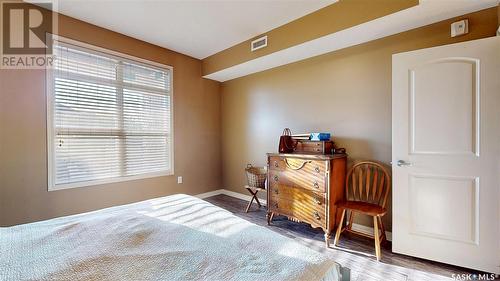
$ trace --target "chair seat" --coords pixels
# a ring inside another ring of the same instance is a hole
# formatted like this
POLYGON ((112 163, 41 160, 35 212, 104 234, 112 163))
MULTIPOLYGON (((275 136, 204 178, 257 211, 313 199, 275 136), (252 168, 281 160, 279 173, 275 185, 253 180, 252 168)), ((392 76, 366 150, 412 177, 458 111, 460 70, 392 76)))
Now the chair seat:
POLYGON ((337 207, 341 209, 346 209, 356 211, 367 214, 373 216, 381 216, 385 215, 387 211, 386 208, 384 208, 378 205, 364 202, 356 201, 343 201, 339 203, 338 202, 337 207))

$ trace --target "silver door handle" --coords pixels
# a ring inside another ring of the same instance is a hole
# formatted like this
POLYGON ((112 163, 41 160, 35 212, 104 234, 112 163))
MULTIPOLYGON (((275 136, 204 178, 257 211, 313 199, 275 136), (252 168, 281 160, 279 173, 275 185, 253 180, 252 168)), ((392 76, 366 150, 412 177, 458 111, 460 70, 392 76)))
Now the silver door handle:
POLYGON ((407 162, 403 160, 398 160, 397 163, 398 166, 401 167, 405 167, 412 166, 412 163, 411 162, 407 162))

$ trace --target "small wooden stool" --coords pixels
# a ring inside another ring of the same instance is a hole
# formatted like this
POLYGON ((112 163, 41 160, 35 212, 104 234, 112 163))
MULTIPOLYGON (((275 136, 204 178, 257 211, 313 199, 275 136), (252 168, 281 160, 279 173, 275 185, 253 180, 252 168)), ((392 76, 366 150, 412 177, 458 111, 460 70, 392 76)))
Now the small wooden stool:
POLYGON ((247 207, 245 212, 249 213, 248 212, 250 207, 255 199, 260 209, 261 205, 262 206, 257 196, 257 193, 262 190, 265 190, 266 188, 267 171, 266 167, 254 167, 250 164, 248 164, 245 170, 247 179, 247 185, 244 187, 251 193, 252 197, 247 207))
POLYGON ((265 189, 266 188, 251 187, 247 185, 245 185, 245 188, 249 191, 252 196, 252 197, 249 203, 248 204, 245 212, 248 213, 250 207, 255 199, 260 209, 261 205, 262 206, 257 196, 257 193, 260 191, 264 191, 265 189))

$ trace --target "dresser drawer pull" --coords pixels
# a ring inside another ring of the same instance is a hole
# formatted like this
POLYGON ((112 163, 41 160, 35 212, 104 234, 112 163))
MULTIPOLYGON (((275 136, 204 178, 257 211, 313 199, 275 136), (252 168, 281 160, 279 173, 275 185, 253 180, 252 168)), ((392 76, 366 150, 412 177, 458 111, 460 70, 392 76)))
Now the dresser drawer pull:
POLYGON ((287 159, 285 157, 285 160, 284 160, 287 167, 293 170, 298 170, 302 169, 305 165, 312 162, 311 160, 305 161, 301 163, 298 167, 294 167, 289 164, 287 159))
POLYGON ((316 167, 315 170, 317 173, 320 173, 320 168, 318 167, 316 167))
POLYGON ((319 198, 315 197, 314 196, 314 201, 317 205, 321 205, 321 200, 319 198))
POLYGON ((314 216, 316 220, 320 220, 321 218, 318 212, 316 210, 314 213, 314 216))
POLYGON ((276 180, 276 183, 279 179, 279 178, 276 174, 273 178, 275 182, 276 180))
POLYGON ((278 204, 276 201, 273 205, 275 209, 278 209, 278 204))
POLYGON ((319 189, 319 185, 317 181, 315 182, 314 182, 313 186, 315 187, 313 188, 319 189))
POLYGON ((274 192, 277 196, 279 194, 279 190, 278 189, 274 189, 274 192))
POLYGON ((274 167, 277 167, 275 168, 279 167, 279 165, 277 161, 274 161, 274 167))

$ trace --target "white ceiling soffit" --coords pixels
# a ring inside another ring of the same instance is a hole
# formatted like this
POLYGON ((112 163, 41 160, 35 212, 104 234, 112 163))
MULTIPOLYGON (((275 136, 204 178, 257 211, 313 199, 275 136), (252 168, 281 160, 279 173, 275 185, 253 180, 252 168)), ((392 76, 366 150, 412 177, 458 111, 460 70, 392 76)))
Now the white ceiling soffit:
POLYGON ((367 42, 423 26, 468 13, 491 7, 498 5, 498 0, 420 0, 420 4, 402 11, 322 37, 279 51, 204 76, 206 78, 222 82, 302 60, 344 48, 367 42))
MULTIPOLYGON (((274 0, 268 1, 254 0, 120 0, 56 0, 58 12, 90 23, 99 26, 184 54, 200 59, 207 57, 262 33, 280 26, 336 2, 338 0, 274 0)), ((36 2, 36 0, 24 0, 30 2, 36 2)))

